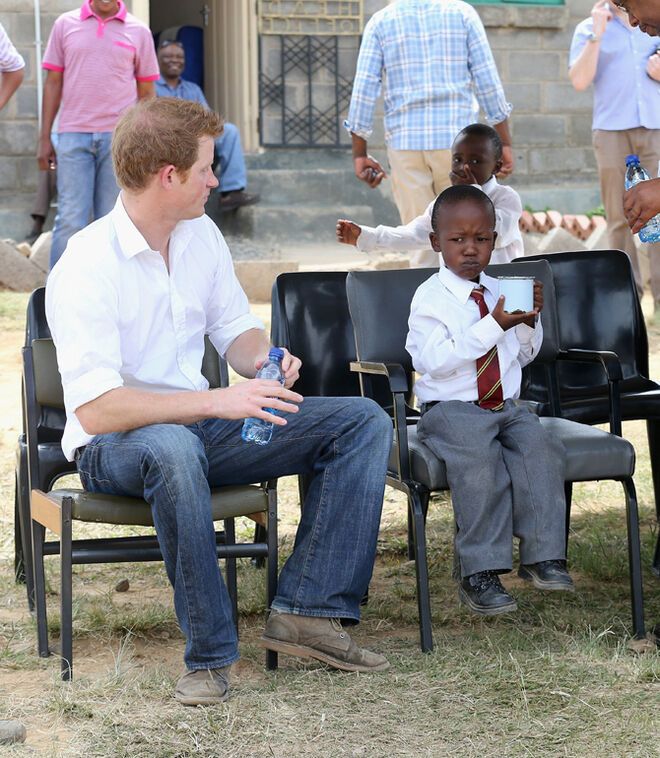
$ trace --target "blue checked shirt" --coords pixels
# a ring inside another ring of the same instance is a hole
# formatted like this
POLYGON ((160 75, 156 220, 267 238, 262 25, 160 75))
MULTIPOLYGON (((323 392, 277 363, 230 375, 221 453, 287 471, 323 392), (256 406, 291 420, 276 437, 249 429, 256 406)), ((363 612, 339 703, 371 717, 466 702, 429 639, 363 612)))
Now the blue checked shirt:
POLYGON ((344 124, 348 131, 366 139, 371 135, 375 103, 384 80, 384 107, 385 139, 390 148, 398 150, 429 150, 449 148, 458 132, 478 117, 478 104, 484 112, 488 122, 495 124, 504 121, 511 111, 511 105, 507 102, 482 22, 473 7, 460 0, 399 0, 373 15, 365 27, 359 54, 348 117, 344 124))

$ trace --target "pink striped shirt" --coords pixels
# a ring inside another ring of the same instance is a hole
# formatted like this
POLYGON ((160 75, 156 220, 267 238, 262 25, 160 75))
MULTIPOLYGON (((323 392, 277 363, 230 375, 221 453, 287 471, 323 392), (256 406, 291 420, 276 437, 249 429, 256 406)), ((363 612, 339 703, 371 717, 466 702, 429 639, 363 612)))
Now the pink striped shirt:
POLYGON ((0 24, 0 72, 13 72, 21 69, 25 67, 25 63, 23 58, 17 51, 3 28, 2 24, 0 24))
POLYGON ((120 0, 118 14, 104 21, 93 13, 90 0, 86 0, 82 7, 59 16, 53 27, 44 56, 43 67, 48 70, 63 72, 63 86, 59 117, 59 132, 107 132, 112 130, 122 112, 137 101, 137 81, 154 81, 160 77, 151 31, 127 10, 120 0))

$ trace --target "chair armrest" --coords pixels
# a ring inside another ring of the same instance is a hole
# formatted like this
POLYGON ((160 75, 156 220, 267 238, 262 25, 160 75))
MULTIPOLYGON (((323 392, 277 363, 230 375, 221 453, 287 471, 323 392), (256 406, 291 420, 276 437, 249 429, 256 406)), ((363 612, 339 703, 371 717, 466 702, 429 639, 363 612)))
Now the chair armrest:
POLYGON ((617 382, 623 379, 622 371, 620 361, 616 353, 609 351, 600 351, 572 348, 574 349, 563 350, 559 352, 557 359, 570 361, 594 363, 600 363, 605 371, 609 382, 617 382))
POLYGON ((623 378, 620 361, 616 353, 609 351, 599 351, 574 348, 560 351, 558 355, 558 360, 579 362, 598 363, 603 367, 608 381, 610 433, 622 437, 622 424, 620 402, 620 390, 619 383, 623 378))
POLYGON ((355 361, 350 363, 351 371, 358 373, 372 374, 386 376, 389 381, 390 390, 394 393, 408 393, 408 382, 406 374, 401 364, 355 361))

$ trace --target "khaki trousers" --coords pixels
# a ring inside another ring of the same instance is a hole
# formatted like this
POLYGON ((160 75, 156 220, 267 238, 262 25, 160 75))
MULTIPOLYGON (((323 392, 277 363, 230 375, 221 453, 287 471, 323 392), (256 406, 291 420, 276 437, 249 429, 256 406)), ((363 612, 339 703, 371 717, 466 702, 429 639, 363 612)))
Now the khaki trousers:
MULTIPOLYGON (((634 238, 623 213, 623 202, 625 171, 625 159, 628 154, 638 154, 642 165, 653 179, 656 175, 660 153, 660 129, 653 130, 640 127, 632 129, 615 131, 594 130, 592 139, 598 166, 602 199, 606 215, 610 248, 624 250, 631 259, 638 291, 643 292, 643 279, 634 238)), ((656 306, 660 305, 660 243, 647 244, 651 290, 656 306)))
MULTIPOLYGON (((387 152, 390 168, 393 195, 403 224, 407 224, 425 211, 428 205, 445 189, 451 185, 449 175, 451 168, 451 149, 429 151, 395 150, 388 148, 387 152)), ((438 255, 429 246, 429 250, 415 251, 411 258, 411 267, 438 267, 438 255)))

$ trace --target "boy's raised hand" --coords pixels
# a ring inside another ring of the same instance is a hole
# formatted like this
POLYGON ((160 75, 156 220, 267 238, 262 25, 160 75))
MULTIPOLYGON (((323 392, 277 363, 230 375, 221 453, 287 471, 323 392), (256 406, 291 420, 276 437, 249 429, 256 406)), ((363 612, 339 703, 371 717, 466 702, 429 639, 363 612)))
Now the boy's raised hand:
MULTIPOLYGON (((495 307, 491 312, 491 315, 502 329, 504 331, 524 323, 532 328, 540 309, 537 308, 536 291, 536 284, 535 282, 534 303, 534 310, 530 312, 520 312, 508 313, 504 310, 505 304, 505 298, 502 294, 499 298, 495 307)), ((542 304, 542 293, 541 295, 541 306, 542 304)))
POLYGON ((459 168, 461 169, 452 170, 449 175, 450 180, 453 186, 460 185, 479 184, 467 163, 465 163, 459 168))
POLYGON ((343 219, 338 219, 336 226, 336 233, 337 241, 341 243, 356 246, 359 237, 361 233, 361 227, 349 220, 343 219))

